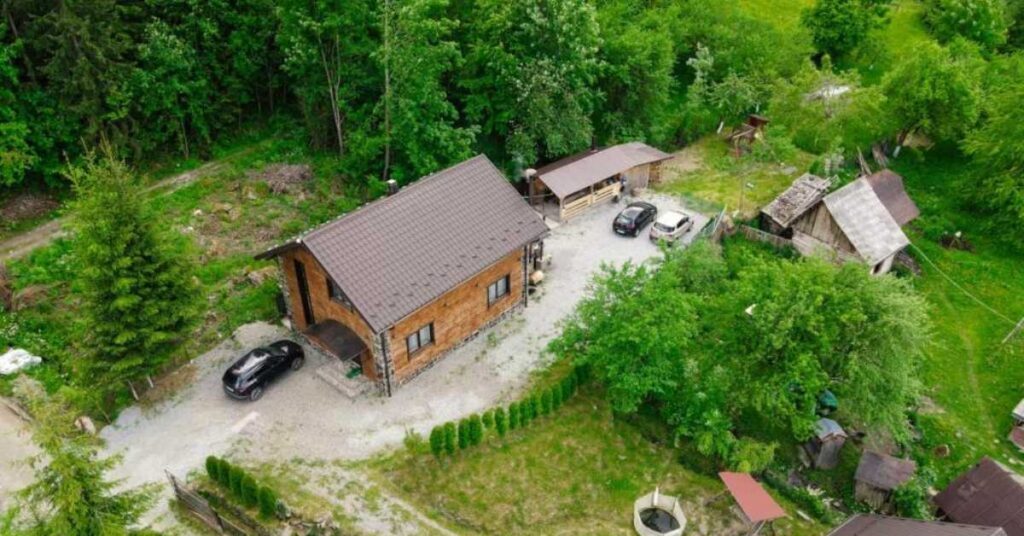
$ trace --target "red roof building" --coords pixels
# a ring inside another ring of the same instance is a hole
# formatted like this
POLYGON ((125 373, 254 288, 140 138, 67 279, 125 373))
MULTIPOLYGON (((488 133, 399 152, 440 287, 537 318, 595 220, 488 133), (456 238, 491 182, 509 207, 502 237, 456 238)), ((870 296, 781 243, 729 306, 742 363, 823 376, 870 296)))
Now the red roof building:
POLYGON ((787 516, 785 512, 765 490, 762 486, 747 473, 722 472, 718 474, 738 504, 747 521, 755 526, 776 519, 787 516))

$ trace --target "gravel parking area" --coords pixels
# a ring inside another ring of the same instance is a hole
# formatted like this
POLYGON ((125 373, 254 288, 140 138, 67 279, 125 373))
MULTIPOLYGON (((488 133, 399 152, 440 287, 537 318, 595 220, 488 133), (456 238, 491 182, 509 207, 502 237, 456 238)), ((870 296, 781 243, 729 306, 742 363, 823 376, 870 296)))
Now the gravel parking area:
POLYGON ((12 412, 0 403, 0 513, 4 512, 11 503, 15 492, 32 482, 33 473, 28 464, 28 458, 38 454, 38 450, 31 439, 28 427, 12 412))
MULTIPOLYGON (((426 435, 433 425, 480 411, 511 398, 528 383, 530 371, 545 362, 544 347, 557 334, 559 321, 567 316, 584 293, 590 277, 603 263, 642 262, 658 254, 658 248, 643 235, 634 239, 614 235, 610 222, 625 203, 602 205, 564 225, 555 225, 544 247, 552 259, 540 292, 531 297, 528 308, 452 353, 389 398, 372 395, 351 401, 315 375, 313 365, 285 376, 269 388, 262 399, 254 404, 230 400, 221 390, 220 377, 226 366, 248 348, 289 335, 282 326, 259 323, 244 326, 230 339, 194 361, 195 379, 173 399, 147 411, 134 407, 123 412, 117 422, 101 431, 109 452, 124 454, 118 475, 130 486, 164 479, 164 469, 180 475, 201 467, 206 456, 229 453, 244 459, 360 459, 400 443, 409 429, 426 435)), ((642 199, 655 203, 662 210, 685 210, 678 198, 648 193, 642 199)), ((695 227, 682 241, 688 244, 708 218, 695 213, 695 227)))

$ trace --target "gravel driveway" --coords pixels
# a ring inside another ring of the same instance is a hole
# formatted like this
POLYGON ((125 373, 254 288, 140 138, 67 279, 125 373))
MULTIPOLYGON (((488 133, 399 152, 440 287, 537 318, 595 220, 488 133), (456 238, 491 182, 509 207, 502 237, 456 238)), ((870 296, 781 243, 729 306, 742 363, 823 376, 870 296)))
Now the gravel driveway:
MULTIPOLYGON (((173 399, 146 411, 134 406, 123 412, 117 422, 101 431, 109 451, 124 455, 118 474, 131 486, 164 479, 164 469, 181 476, 201 466, 206 456, 231 452, 235 456, 254 459, 359 459, 400 444, 409 428, 425 435, 436 424, 461 417, 509 400, 529 382, 529 372, 545 362, 544 347, 557 334, 559 321, 568 315, 583 294, 591 275, 604 263, 641 262, 658 254, 658 248, 643 235, 635 239, 619 237, 610 231, 613 217, 624 204, 600 206, 564 225, 555 226, 545 244, 545 252, 553 257, 540 293, 531 298, 528 308, 455 351, 387 399, 374 395, 351 401, 315 375, 312 365, 286 376, 271 386, 257 404, 230 400, 221 391, 220 376, 229 363, 250 347, 289 335, 282 326, 259 323, 242 326, 231 339, 193 361, 196 378, 173 399)), ((661 209, 684 210, 678 198, 654 194, 643 196, 661 209)), ((702 227, 708 218, 695 213, 695 229, 702 227)), ((692 241, 695 231, 684 237, 684 242, 692 241)))

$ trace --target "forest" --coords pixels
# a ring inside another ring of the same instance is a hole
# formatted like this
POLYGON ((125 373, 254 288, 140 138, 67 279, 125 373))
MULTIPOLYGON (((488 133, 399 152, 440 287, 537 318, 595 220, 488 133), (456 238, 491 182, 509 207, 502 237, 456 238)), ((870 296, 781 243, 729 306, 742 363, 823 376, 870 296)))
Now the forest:
POLYGON ((1011 225, 1024 219, 1021 179, 1021 125, 1012 117, 1022 92, 1022 3, 1018 0, 927 0, 924 19, 938 41, 915 50, 879 51, 881 44, 866 39, 872 29, 887 24, 895 8, 892 0, 821 0, 800 17, 808 31, 792 35, 749 11, 711 0, 548 0, 533 2, 438 0, 365 0, 65 1, 4 0, 0 72, 0 185, 4 188, 67 188, 65 168, 103 140, 130 162, 206 154, 214 140, 279 113, 300 118, 309 146, 338 155, 348 180, 368 183, 394 178, 404 183, 480 151, 489 155, 514 177, 520 170, 589 147, 639 139, 669 149, 758 111, 775 119, 779 139, 815 153, 867 151, 871 143, 914 137, 954 145, 976 161, 979 187, 972 201, 1011 225), (800 97, 830 85, 850 88, 852 97, 840 106, 826 106, 800 97), (865 59, 895 57, 887 71, 865 59))
MULTIPOLYGON (((555 532, 566 510, 588 499, 608 533, 623 528, 619 512, 655 483, 694 491, 690 507, 720 521, 731 517, 705 505, 723 492, 714 475, 721 469, 758 473, 791 512, 779 533, 819 534, 845 514, 868 509, 852 496, 860 446, 846 448, 837 471, 805 471, 812 493, 783 481, 791 468, 799 472, 798 447, 815 434, 823 391, 841 399, 843 422, 918 463, 918 475, 894 495, 894 514, 931 520, 927 491, 944 485, 983 456, 1022 463, 1006 435, 1011 405, 1020 398, 1024 229, 1024 122, 1016 116, 1024 100, 1024 0, 0 0, 0 245, 52 225, 46 240, 15 254, 0 248, 0 349, 23 348, 43 359, 22 376, 0 376, 0 396, 19 401, 36 417, 32 440, 54 464, 36 462, 34 480, 0 522, 0 534, 129 534, 158 501, 147 486, 121 489, 114 479, 136 471, 106 441, 128 420, 120 447, 151 439, 142 433, 165 413, 200 406, 195 387, 209 371, 194 364, 238 341, 239 328, 282 320, 276 265, 253 256, 383 195, 390 179, 404 185, 483 152, 516 184, 526 171, 587 149, 640 140, 674 156, 669 179, 651 189, 707 217, 757 227, 756 212, 805 171, 844 182, 886 166, 900 173, 922 216, 905 228, 917 270, 876 278, 861 267, 809 260, 736 236, 679 250, 657 249, 658 258, 595 269, 571 314, 551 322, 552 331, 533 340, 524 379, 448 422, 422 408, 430 442, 407 426, 403 448, 363 458, 344 453, 333 466, 297 457, 282 464, 228 450, 229 439, 195 440, 210 473, 191 480, 227 488, 226 498, 256 508, 239 487, 244 468, 290 503, 336 509, 338 497, 313 497, 302 485, 335 471, 349 474, 348 493, 367 480, 424 511, 433 521, 469 532, 523 534, 555 532), (722 139, 754 113, 768 120, 762 136, 744 153, 722 139), (33 195, 51 200, 56 208, 22 221, 7 221, 5 207, 33 195), (482 488, 520 505, 514 512, 475 500, 482 488), (283 168, 296 173, 293 185, 266 179, 283 168), (79 415, 99 425, 100 439, 82 431, 79 415)), ((509 333, 496 330, 483 338, 481 359, 509 333)), ((154 459, 179 456, 170 441, 152 446, 154 459)), ((268 506, 259 518, 283 523, 268 506)))

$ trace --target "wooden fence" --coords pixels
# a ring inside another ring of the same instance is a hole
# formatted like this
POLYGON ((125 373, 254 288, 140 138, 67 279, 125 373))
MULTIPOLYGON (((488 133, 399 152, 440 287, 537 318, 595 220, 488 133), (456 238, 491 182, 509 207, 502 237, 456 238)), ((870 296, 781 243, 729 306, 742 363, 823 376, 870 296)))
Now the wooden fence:
POLYGON ((210 505, 209 501, 193 490, 184 485, 171 473, 166 472, 171 484, 178 503, 197 519, 218 533, 236 536, 255 536, 257 532, 249 530, 222 516, 210 505))
POLYGON ((789 248, 793 247, 792 241, 788 239, 762 231, 746 225, 739 225, 738 229, 745 237, 752 240, 764 242, 770 244, 779 249, 789 248))

